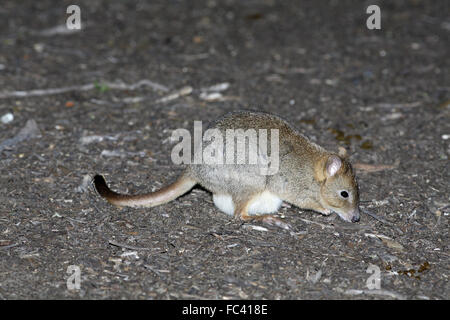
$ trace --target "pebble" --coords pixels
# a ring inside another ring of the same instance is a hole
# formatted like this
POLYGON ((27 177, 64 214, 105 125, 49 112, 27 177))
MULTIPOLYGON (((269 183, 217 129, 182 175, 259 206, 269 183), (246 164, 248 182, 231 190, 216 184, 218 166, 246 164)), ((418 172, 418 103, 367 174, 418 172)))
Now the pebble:
POLYGON ((1 121, 3 124, 7 124, 13 121, 14 120, 14 116, 11 112, 5 114, 1 117, 1 121))

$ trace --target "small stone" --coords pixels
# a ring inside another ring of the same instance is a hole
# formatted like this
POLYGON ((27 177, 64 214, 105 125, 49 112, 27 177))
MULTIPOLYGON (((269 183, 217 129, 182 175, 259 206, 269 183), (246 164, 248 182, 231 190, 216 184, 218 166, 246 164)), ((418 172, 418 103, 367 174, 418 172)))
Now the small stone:
POLYGON ((11 112, 5 114, 1 117, 1 121, 3 124, 7 124, 13 121, 14 120, 14 116, 11 112))

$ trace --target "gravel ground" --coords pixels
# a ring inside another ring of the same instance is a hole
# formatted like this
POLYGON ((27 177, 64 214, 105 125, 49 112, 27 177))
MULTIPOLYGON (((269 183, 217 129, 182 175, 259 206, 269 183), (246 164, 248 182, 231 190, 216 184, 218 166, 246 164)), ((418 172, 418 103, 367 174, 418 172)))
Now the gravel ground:
POLYGON ((366 29, 366 7, 373 3, 357 1, 95 1, 75 1, 81 10, 82 31, 70 32, 65 28, 66 7, 74 1, 3 1, 0 10, 0 116, 10 113, 0 125, 0 298, 9 299, 117 299, 449 299, 449 157, 450 153, 449 40, 449 1, 375 1, 381 8, 381 30, 366 29), (104 174, 114 190, 133 193, 154 190, 175 180, 182 169, 171 162, 171 130, 179 128, 193 129, 193 120, 212 121, 226 112, 247 108, 272 112, 289 119, 301 132, 331 151, 345 146, 358 170, 362 208, 376 216, 364 214, 356 225, 286 205, 279 212, 294 228, 294 233, 257 223, 240 224, 214 208, 209 192, 199 188, 168 204, 149 209, 115 208, 99 197, 89 183, 95 173, 104 174), (69 266, 79 267, 81 283, 79 290, 68 290, 69 266), (379 269, 382 288, 371 290, 368 286, 379 269))

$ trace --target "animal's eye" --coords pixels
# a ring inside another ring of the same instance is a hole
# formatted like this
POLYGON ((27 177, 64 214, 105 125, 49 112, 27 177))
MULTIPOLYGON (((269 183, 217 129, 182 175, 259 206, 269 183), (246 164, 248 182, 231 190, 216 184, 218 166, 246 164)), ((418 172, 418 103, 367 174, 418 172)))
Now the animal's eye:
POLYGON ((340 195, 344 198, 347 198, 349 195, 347 191, 341 191, 340 195))

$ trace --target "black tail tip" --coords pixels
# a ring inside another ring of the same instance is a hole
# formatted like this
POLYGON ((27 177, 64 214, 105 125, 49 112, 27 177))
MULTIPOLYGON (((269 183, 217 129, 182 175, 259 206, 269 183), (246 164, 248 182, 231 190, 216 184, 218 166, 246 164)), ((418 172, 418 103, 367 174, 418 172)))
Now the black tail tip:
POLYGON ((93 180, 95 185, 103 183, 107 183, 106 182, 103 176, 98 174, 96 175, 95 175, 93 180))
POLYGON ((95 188, 100 195, 103 195, 108 188, 105 180, 103 176, 98 174, 96 175, 95 175, 93 180, 95 188))

